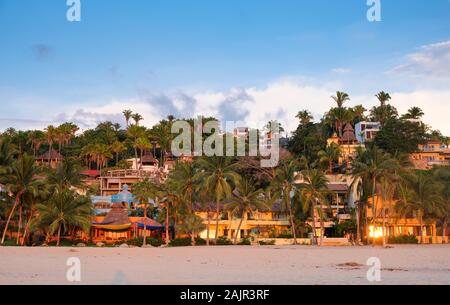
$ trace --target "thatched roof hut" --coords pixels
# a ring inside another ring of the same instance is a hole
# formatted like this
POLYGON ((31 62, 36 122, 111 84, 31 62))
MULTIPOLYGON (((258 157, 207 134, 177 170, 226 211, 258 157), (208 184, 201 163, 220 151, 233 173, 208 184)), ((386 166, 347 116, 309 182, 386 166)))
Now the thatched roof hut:
POLYGON ((104 229, 109 230, 123 230, 127 229, 131 226, 131 222, 128 217, 128 210, 124 209, 121 203, 114 203, 111 205, 111 209, 101 223, 93 223, 92 226, 96 228, 104 229))

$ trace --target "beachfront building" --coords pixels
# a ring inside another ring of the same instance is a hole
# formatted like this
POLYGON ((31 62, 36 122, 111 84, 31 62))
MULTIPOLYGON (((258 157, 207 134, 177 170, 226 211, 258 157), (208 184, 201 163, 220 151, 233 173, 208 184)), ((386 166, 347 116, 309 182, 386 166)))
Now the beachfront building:
MULTIPOLYGON (((380 239, 385 234, 387 238, 405 235, 414 235, 418 239, 420 243, 442 243, 442 236, 437 236, 436 221, 433 219, 423 217, 422 221, 417 213, 410 213, 406 215, 399 215, 395 208, 397 201, 393 200, 385 200, 383 203, 381 195, 375 195, 375 204, 376 208, 375 221, 375 225, 370 221, 367 230, 369 239, 380 239), (383 232, 383 210, 384 212, 385 232, 383 232)), ((366 205, 365 204, 367 217, 371 221, 373 213, 372 209, 374 200, 370 196, 366 205)))
MULTIPOLYGON (((218 233, 218 237, 224 237, 229 239, 233 239, 239 227, 239 223, 243 220, 241 226, 238 232, 238 239, 254 236, 275 238, 280 235, 285 234, 290 232, 290 224, 287 212, 282 209, 281 202, 276 202, 273 207, 244 214, 241 220, 241 216, 233 215, 230 211, 226 211, 223 205, 220 206, 219 220, 218 233)), ((201 217, 206 227, 200 234, 200 238, 207 238, 208 234, 208 223, 209 225, 209 237, 214 239, 216 231, 216 208, 215 203, 210 203, 209 208, 202 207, 196 204, 195 210, 197 215, 201 217), (209 222, 208 220, 209 213, 209 222)))
POLYGON ((380 122, 373 122, 364 121, 357 123, 355 126, 355 130, 356 138, 359 142, 365 144, 363 143, 369 142, 374 140, 377 134, 380 130, 381 126, 380 122))
POLYGON ((159 168, 159 161, 150 155, 145 155, 141 158, 136 158, 128 159, 127 161, 130 167, 129 169, 111 170, 106 172, 99 178, 100 182, 100 196, 110 196, 116 194, 122 190, 124 185, 126 184, 129 190, 132 190, 133 185, 146 178, 148 178, 157 182, 164 180, 169 171, 159 168))
POLYGON ((95 243, 101 242, 106 243, 115 243, 120 241, 124 241, 145 236, 157 238, 162 238, 164 226, 152 219, 141 217, 129 217, 129 212, 121 203, 115 202, 111 206, 106 216, 96 216, 91 227, 90 238, 95 243))
POLYGON ((424 144, 420 144, 417 151, 411 154, 410 158, 413 164, 416 168, 425 170, 430 169, 434 166, 441 166, 450 165, 450 148, 449 148, 439 140, 431 140, 424 144))

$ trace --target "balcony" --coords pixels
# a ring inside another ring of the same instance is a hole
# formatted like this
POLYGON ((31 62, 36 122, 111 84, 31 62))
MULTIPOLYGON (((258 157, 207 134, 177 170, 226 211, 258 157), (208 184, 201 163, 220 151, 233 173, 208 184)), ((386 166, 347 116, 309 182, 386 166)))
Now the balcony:
POLYGON ((154 178, 158 177, 158 171, 155 169, 154 171, 142 170, 133 170, 129 169, 127 170, 116 170, 108 171, 106 174, 102 175, 102 178, 154 178))

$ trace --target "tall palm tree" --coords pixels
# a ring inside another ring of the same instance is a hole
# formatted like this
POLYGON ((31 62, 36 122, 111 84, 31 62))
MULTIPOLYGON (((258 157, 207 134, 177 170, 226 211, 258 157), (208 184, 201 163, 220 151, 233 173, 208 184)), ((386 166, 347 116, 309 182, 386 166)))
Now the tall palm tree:
POLYGON ((124 110, 123 112, 124 118, 125 116, 126 125, 127 129, 129 126, 129 122, 132 117, 133 113, 131 110, 124 110))
POLYGON ((89 231, 90 226, 93 213, 92 204, 89 198, 85 196, 80 196, 73 191, 66 188, 57 187, 52 195, 46 204, 38 204, 36 207, 39 213, 38 223, 37 226, 42 227, 48 227, 49 234, 53 235, 56 231, 57 235, 57 246, 60 246, 61 234, 64 232, 68 232, 69 227, 75 227, 82 228, 85 232, 89 231))
POLYGON ((115 155, 115 166, 118 166, 119 160, 119 154, 125 151, 126 151, 126 146, 121 142, 117 140, 111 144, 110 149, 115 155))
POLYGON ((388 102, 392 99, 391 98, 390 94, 383 91, 381 91, 375 95, 379 101, 380 102, 380 106, 383 107, 385 106, 387 102, 388 102))
MULTIPOLYGON (((354 182, 358 182, 358 178, 362 179, 364 182, 371 183, 372 199, 372 226, 375 227, 375 223, 377 207, 376 197, 377 189, 377 184, 384 173, 392 164, 392 160, 389 155, 385 153, 376 147, 374 146, 368 148, 364 150, 360 148, 357 152, 357 157, 352 161, 353 175, 355 177, 354 182)), ((375 239, 372 239, 373 245, 375 245, 375 239)))
POLYGON ((146 225, 147 227, 147 221, 148 215, 147 217, 148 205, 151 200, 156 200, 158 188, 147 178, 137 183, 133 187, 133 192, 136 199, 139 203, 144 205, 144 227, 143 246, 146 246, 147 232, 146 225))
POLYGON ((180 231, 184 233, 189 234, 191 238, 191 245, 195 247, 196 243, 195 238, 200 232, 204 230, 205 225, 203 223, 203 219, 198 216, 194 214, 188 214, 183 218, 183 222, 180 227, 180 231))
POLYGON ((82 186, 82 183, 80 177, 81 168, 77 161, 72 159, 67 158, 62 161, 64 162, 59 163, 55 170, 51 169, 47 170, 47 184, 50 186, 55 187, 59 186, 61 188, 65 188, 78 187, 82 186))
POLYGON ((220 208, 222 200, 230 196, 234 185, 239 182, 240 178, 236 171, 238 164, 230 158, 226 157, 212 156, 214 157, 204 157, 198 160, 198 164, 201 171, 196 175, 196 179, 198 179, 205 189, 212 194, 216 203, 216 213, 215 236, 215 241, 217 244, 218 237, 218 233, 220 212, 220 208))
POLYGON ((100 143, 99 143, 95 145, 95 151, 96 161, 98 168, 100 171, 105 167, 107 166, 108 160, 112 158, 112 155, 108 145, 100 143))
POLYGON ((29 135, 29 141, 31 144, 33 151, 33 156, 36 157, 37 153, 39 150, 41 146, 45 141, 45 135, 42 131, 38 130, 33 130, 29 135))
POLYGON ((323 243, 324 227, 324 213, 323 206, 328 205, 327 196, 328 192, 327 183, 328 181, 325 175, 321 170, 317 169, 312 169, 308 167, 308 168, 302 171, 301 173, 304 180, 300 185, 300 195, 302 200, 303 206, 304 211, 309 211, 312 219, 313 243, 317 243, 316 233, 315 216, 317 210, 320 220, 320 229, 321 227, 320 241, 319 245, 321 246, 323 243))
POLYGON ((388 103, 391 99, 391 98, 390 94, 383 91, 381 91, 375 95, 379 101, 380 102, 380 106, 378 107, 374 107, 372 111, 372 115, 375 115, 382 125, 384 125, 390 112, 392 111, 390 107, 387 107, 387 101, 388 103))
POLYGON ((46 134, 45 133, 46 137, 47 143, 49 147, 48 150, 49 155, 49 159, 48 161, 50 167, 52 148, 55 138, 57 134, 57 130, 53 125, 49 125, 45 130, 46 134))
POLYGON ((311 113, 307 110, 303 110, 298 113, 296 117, 297 118, 300 120, 300 124, 304 126, 305 125, 309 124, 314 118, 311 113))
POLYGON ((16 210, 22 203, 23 196, 27 193, 37 194, 39 189, 41 186, 41 181, 36 177, 37 170, 33 156, 25 155, 20 155, 18 159, 14 161, 8 174, 0 176, 0 183, 4 185, 7 192, 13 194, 15 199, 14 204, 9 213, 2 237, 1 244, 4 243, 6 234, 11 220, 16 210))
POLYGON ((275 176, 271 183, 270 187, 273 191, 273 198, 279 198, 282 200, 284 208, 288 211, 291 228, 292 235, 294 239, 294 244, 297 244, 295 223, 294 219, 293 206, 292 198, 296 190, 296 186, 297 182, 301 177, 300 170, 300 163, 295 160, 288 161, 282 162, 276 170, 275 176))
POLYGON ((330 145, 324 150, 318 152, 319 162, 322 164, 327 164, 328 169, 328 173, 332 174, 333 172, 333 164, 339 161, 339 158, 341 154, 340 146, 335 143, 333 143, 330 145))
POLYGON ((343 108, 344 103, 351 100, 348 94, 344 92, 338 91, 336 93, 336 96, 331 96, 331 97, 336 103, 338 108, 343 108))
POLYGON ((147 137, 140 137, 135 141, 134 145, 136 148, 140 150, 140 155, 141 165, 142 167, 142 161, 144 153, 144 151, 148 150, 151 148, 151 144, 147 137))
POLYGON ((442 201, 441 192, 441 186, 433 177, 433 176, 423 172, 420 172, 406 176, 406 187, 402 191, 403 196, 401 196, 397 209, 402 216, 412 212, 416 213, 420 222, 420 242, 423 243, 423 217, 427 214, 432 214, 436 212, 436 207, 438 207, 442 201))
POLYGON ((131 116, 132 118, 135 122, 135 125, 138 126, 139 126, 140 121, 144 120, 143 119, 143 118, 140 114, 136 113, 135 113, 131 116))
POLYGON ((232 214, 238 214, 240 217, 239 225, 235 233, 233 243, 236 244, 237 240, 244 218, 248 215, 258 210, 268 208, 268 207, 264 198, 264 193, 262 189, 255 189, 255 181, 249 179, 243 178, 237 185, 237 187, 230 198, 230 203, 227 204, 226 208, 231 211, 232 214))
POLYGON ((412 108, 408 109, 407 113, 403 115, 403 118, 408 119, 418 119, 422 118, 425 114, 421 108, 417 107, 410 107, 412 108))
POLYGON ((138 161, 137 163, 138 155, 137 150, 138 148, 135 144, 138 138, 143 137, 145 134, 145 128, 136 125, 132 125, 127 129, 126 134, 132 141, 135 155, 135 169, 138 170, 138 161))
POLYGON ((172 189, 176 190, 179 195, 186 199, 188 213, 193 213, 194 207, 194 202, 193 198, 197 181, 197 169, 194 163, 181 162, 177 162, 174 169, 169 173, 169 179, 167 183, 171 185, 172 189))

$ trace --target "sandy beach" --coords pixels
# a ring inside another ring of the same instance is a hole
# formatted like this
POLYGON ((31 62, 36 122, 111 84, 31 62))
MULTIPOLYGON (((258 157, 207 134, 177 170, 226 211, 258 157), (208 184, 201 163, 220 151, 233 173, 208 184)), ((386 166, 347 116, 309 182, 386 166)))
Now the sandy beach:
POLYGON ((450 284, 450 245, 434 245, 424 246, 404 245, 387 249, 367 247, 326 247, 322 248, 303 246, 278 247, 274 246, 264 247, 247 247, 241 246, 229 247, 147 248, 28 248, 0 247, 0 284, 73 284, 66 280, 66 273, 69 268, 65 265, 69 257, 78 257, 81 262, 81 284, 179 284, 183 285, 226 284, 373 284, 367 281, 366 274, 369 268, 366 264, 369 257, 378 257, 381 262, 381 282, 375 284, 450 284))

